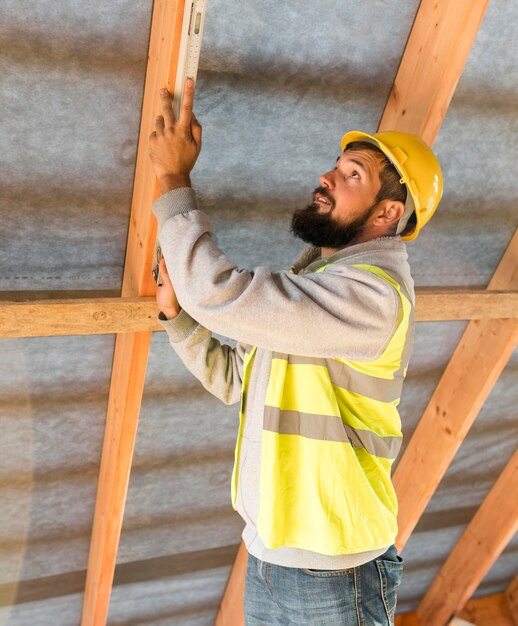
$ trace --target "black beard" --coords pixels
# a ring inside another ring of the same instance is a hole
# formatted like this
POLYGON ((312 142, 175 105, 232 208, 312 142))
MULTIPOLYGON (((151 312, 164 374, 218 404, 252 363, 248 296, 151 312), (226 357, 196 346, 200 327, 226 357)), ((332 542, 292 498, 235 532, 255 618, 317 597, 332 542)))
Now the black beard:
POLYGON ((325 188, 317 188, 314 193, 319 193, 332 203, 329 211, 325 213, 320 213, 318 204, 314 202, 303 209, 296 210, 293 215, 290 229, 292 233, 303 241, 317 247, 334 248, 342 248, 348 245, 361 234, 376 205, 371 206, 360 216, 348 224, 341 224, 332 218, 332 212, 335 206, 333 200, 329 196, 325 188))

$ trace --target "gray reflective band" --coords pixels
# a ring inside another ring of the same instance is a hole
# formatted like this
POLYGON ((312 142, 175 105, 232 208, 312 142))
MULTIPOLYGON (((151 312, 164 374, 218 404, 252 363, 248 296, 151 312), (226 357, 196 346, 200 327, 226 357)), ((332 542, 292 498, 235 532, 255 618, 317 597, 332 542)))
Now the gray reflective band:
POLYGON ((372 455, 390 459, 396 459, 402 444, 402 436, 381 436, 367 430, 356 429, 344 423, 340 417, 281 410, 275 407, 265 406, 263 429, 281 434, 299 435, 311 439, 331 441, 348 443, 356 448, 363 448, 372 455))
POLYGON ((272 356, 274 358, 288 361, 289 364, 306 365, 315 365, 324 367, 328 370, 331 383, 336 386, 369 398, 382 402, 392 402, 400 399, 403 381, 403 377, 397 377, 393 379, 385 379, 368 375, 358 371, 348 365, 337 360, 284 354, 274 352, 272 356))

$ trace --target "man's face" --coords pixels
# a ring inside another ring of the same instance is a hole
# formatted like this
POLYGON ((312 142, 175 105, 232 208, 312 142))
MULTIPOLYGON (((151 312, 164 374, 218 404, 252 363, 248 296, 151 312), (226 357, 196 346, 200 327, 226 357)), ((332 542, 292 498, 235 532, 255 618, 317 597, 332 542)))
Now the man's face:
POLYGON ((381 157, 369 151, 351 150, 343 153, 337 160, 335 168, 320 177, 320 186, 313 193, 313 202, 305 208, 295 211, 292 218, 291 229, 295 236, 317 247, 338 248, 344 247, 361 234, 376 207, 375 200, 381 186, 379 175, 382 165, 381 157))

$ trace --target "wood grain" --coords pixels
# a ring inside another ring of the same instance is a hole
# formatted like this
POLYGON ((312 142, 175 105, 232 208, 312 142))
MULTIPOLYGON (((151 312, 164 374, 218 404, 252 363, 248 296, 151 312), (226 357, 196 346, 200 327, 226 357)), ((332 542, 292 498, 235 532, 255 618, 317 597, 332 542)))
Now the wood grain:
POLYGON ((511 458, 450 554, 418 606, 416 611, 422 623, 428 626, 446 626, 452 616, 458 615, 487 573, 514 535, 518 528, 518 449, 511 458))
POLYGON ((245 577, 247 565, 248 555, 245 544, 241 541, 240 547, 235 559, 223 597, 214 623, 218 626, 234 626, 235 624, 244 623, 244 609, 243 604, 245 577))
MULTIPOLYGON (((464 609, 459 613, 459 617, 473 622, 478 626, 516 626, 516 619, 513 619, 513 615, 510 611, 503 593, 499 593, 470 599, 464 609)), ((515 614, 515 618, 518 618, 518 614, 515 614)))
POLYGON ((518 573, 513 579, 509 585, 505 592, 505 601, 508 608, 513 619, 513 626, 518 626, 518 573))
MULTIPOLYGON (((101 464, 88 564, 81 626, 104 626, 106 623, 137 429, 138 419, 143 392, 147 362, 152 333, 148 332, 121 332, 116 338, 101 464)), ((174 84, 184 5, 184 0, 155 0, 153 7, 149 50, 143 101, 133 193, 121 294, 123 298, 154 296, 155 288, 151 273, 153 253, 157 227, 150 208, 158 194, 158 188, 148 153, 148 138, 154 127, 155 117, 160 110, 159 89, 166 84, 170 90, 174 84)), ((103 308, 90 311, 90 319, 97 323, 117 319, 117 313, 110 314, 103 308)), ((131 308, 126 318, 136 314, 131 308)))
MULTIPOLYGON (((470 599, 463 610, 459 612, 458 618, 470 622, 478 626, 516 626, 513 616, 506 601, 505 594, 499 593, 470 599)), ((426 626, 425 622, 422 622, 416 612, 412 612, 399 614, 395 616, 395 626, 426 626)), ((447 626, 453 626, 452 622, 447 626)))
MULTIPOLYGON (((0 338, 32 337, 45 336, 106 334, 117 333, 162 331, 163 327, 156 320, 158 311, 154 297, 99 297, 95 292, 88 298, 88 292, 79 292, 76 298, 65 292, 63 300, 58 297, 59 292, 53 292, 51 299, 35 300, 45 295, 40 292, 25 292, 25 301, 3 301, 0 296, 0 338)), ((518 317, 518 291, 499 291, 491 292, 481 289, 416 289, 416 322, 459 320, 514 318, 518 317)))
POLYGON ((412 133, 421 137, 428 145, 432 146, 440 128, 489 2, 489 0, 423 0, 420 5, 391 91, 378 130, 396 130, 412 133))
MULTIPOLYGON (((398 550, 402 550, 441 480, 518 342, 518 319, 475 320, 469 323, 403 454, 393 476, 393 482, 398 496, 399 508, 398 519, 399 531, 396 543, 398 550)), ((517 258, 518 242, 518 233, 517 229, 488 287, 518 289, 518 272, 512 267, 517 258)))

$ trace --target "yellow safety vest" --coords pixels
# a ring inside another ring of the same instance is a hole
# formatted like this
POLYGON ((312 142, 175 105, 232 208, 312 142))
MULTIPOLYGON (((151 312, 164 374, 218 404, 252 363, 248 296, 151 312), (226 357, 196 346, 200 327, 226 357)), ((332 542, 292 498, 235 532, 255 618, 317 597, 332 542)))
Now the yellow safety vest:
MULTIPOLYGON (((413 342, 413 305, 407 289, 381 268, 357 263, 355 267, 371 272, 390 283, 397 290, 402 304, 399 323, 382 355, 372 361, 354 361, 338 358, 313 358, 273 352, 271 371, 266 394, 263 423, 258 532, 267 547, 271 549, 283 546, 304 549, 327 555, 349 554, 377 549, 393 544, 397 534, 397 498, 391 480, 391 467, 400 449, 402 441, 401 423, 397 408, 413 342)), ((244 410, 251 370, 256 350, 256 346, 249 346, 244 358, 240 419, 232 481, 232 504, 236 508, 239 455, 244 424, 244 410)), ((327 264, 315 271, 325 271, 327 264)))

